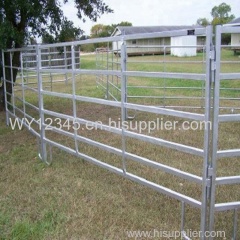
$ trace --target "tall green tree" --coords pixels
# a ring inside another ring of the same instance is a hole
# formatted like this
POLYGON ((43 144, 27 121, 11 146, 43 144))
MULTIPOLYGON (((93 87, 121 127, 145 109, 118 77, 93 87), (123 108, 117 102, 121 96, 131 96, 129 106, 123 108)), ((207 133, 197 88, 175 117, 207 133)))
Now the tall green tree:
POLYGON ((232 14, 231 13, 231 6, 223 2, 218 6, 213 7, 211 12, 212 18, 213 16, 212 23, 213 25, 224 24, 225 24, 233 20, 236 17, 232 14))
MULTIPOLYGON (((0 0, 0 49, 13 48, 13 47, 18 48, 22 47, 26 41, 26 38, 33 36, 41 36, 46 32, 57 35, 59 33, 61 25, 64 20, 64 14, 59 0, 0 0)), ((101 0, 74 0, 74 3, 77 10, 77 16, 84 21, 88 18, 95 21, 103 14, 113 12, 113 10, 101 0)), ((9 66, 11 64, 15 67, 13 70, 12 81, 16 82, 17 70, 20 64, 19 52, 15 52, 12 59, 12 64, 10 59, 9 54, 5 54, 5 64, 9 66)), ((5 104, 3 90, 3 86, 0 86, 0 108, 4 109, 5 104)), ((5 67, 6 78, 10 80, 11 78, 11 70, 5 67)), ((7 91, 11 94, 13 89, 11 83, 6 83, 7 91)), ((8 95, 8 102, 11 98, 11 95, 8 95)), ((68 2, 68 0, 64 0, 64 4, 68 2)))
MULTIPOLYGON (((219 5, 212 8, 211 14, 213 19, 212 18, 212 22, 211 22, 213 26, 225 24, 233 20, 236 17, 232 14, 231 13, 231 6, 223 2, 219 5)), ((221 38, 222 44, 228 45, 231 41, 231 34, 222 34, 222 40, 221 38)))
POLYGON ((200 18, 197 20, 197 24, 204 26, 210 25, 211 24, 214 26, 221 24, 225 24, 233 20, 236 17, 232 14, 231 13, 231 6, 223 2, 219 5, 212 8, 211 13, 212 18, 213 19, 209 20, 206 18, 200 18))
MULTIPOLYGON (((231 13, 231 6, 223 2, 219 5, 218 6, 214 6, 211 11, 212 20, 209 21, 208 19, 204 18, 200 18, 197 20, 197 24, 204 26, 204 27, 211 24, 213 26, 225 24, 233 20, 236 17, 232 14, 231 13)), ((231 41, 231 35, 229 34, 222 34, 222 44, 229 44, 231 41)), ((215 32, 215 27, 214 30, 215 32)))

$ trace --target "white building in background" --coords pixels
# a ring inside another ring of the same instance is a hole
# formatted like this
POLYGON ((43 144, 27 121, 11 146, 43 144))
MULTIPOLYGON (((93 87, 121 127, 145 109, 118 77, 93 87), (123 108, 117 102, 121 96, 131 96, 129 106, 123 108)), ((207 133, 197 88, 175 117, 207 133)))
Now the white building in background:
MULTIPOLYGON (((232 33, 231 36, 231 43, 232 49, 236 55, 236 52, 240 52, 240 34, 238 33, 232 33)), ((238 26, 239 28, 240 24, 240 17, 236 19, 235 19, 227 24, 225 25, 228 26, 238 26)))
POLYGON ((197 54, 197 37, 195 36, 182 36, 180 37, 171 37, 171 55, 181 57, 192 56, 196 56, 197 54))
MULTIPOLYGON (((153 55, 162 54, 167 53, 165 54, 170 54, 181 57, 186 56, 196 56, 198 50, 202 50, 202 48, 196 46, 205 44, 205 37, 198 37, 194 35, 194 30, 197 28, 201 28, 201 26, 149 26, 145 27, 137 26, 118 26, 113 32, 112 36, 120 36, 138 34, 162 32, 169 31, 184 30, 188 30, 193 33, 193 35, 178 37, 163 37, 148 39, 139 39, 127 40, 127 45, 128 47, 127 52, 128 56, 141 55, 153 55), (184 47, 185 46, 191 46, 189 47, 184 47)), ((113 49, 116 54, 120 54, 120 49, 122 42, 118 41, 119 42, 113 42, 113 49)))

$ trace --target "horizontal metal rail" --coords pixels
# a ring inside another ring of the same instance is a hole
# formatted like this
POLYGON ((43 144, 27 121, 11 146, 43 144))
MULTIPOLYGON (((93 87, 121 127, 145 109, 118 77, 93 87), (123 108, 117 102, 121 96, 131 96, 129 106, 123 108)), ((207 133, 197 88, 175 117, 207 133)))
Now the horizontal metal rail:
MULTIPOLYGON (((130 159, 136 162, 161 170, 165 172, 179 177, 187 180, 192 181, 198 184, 202 184, 202 177, 186 172, 180 170, 157 162, 128 152, 124 152, 125 156, 130 159)), ((75 137, 74 133, 73 133, 56 128, 53 128, 52 131, 57 133, 62 134, 73 139, 75 139, 79 141, 80 142, 86 143, 90 145, 117 155, 122 157, 123 152, 121 149, 110 146, 90 139, 88 138, 77 135, 75 137)), ((44 125, 45 127, 48 125, 44 125)))
MULTIPOLYGON (((166 140, 145 135, 136 133, 126 130, 125 131, 125 136, 151 143, 159 146, 168 147, 168 148, 177 150, 183 152, 188 153, 193 155, 202 156, 204 155, 204 150, 186 145, 185 145, 170 141, 166 141, 166 140)), ((72 116, 55 112, 48 110, 42 109, 43 113, 56 117, 59 117, 68 120, 77 122, 80 124, 86 125, 90 125, 96 129, 104 130, 109 132, 119 134, 117 135, 122 135, 122 129, 120 128, 113 127, 102 123, 96 122, 91 121, 76 117, 76 119, 72 116)))
POLYGON ((240 114, 226 114, 222 115, 219 115, 218 120, 219 118, 219 122, 235 122, 240 121, 240 114))
MULTIPOLYGON (((112 101, 96 98, 91 97, 87 97, 76 95, 75 98, 76 100, 84 102, 95 103, 105 105, 119 107, 120 109, 121 105, 119 102, 112 101)), ((47 95, 52 96, 65 98, 70 99, 72 99, 74 95, 65 93, 54 92, 43 90, 42 93, 43 95, 47 95)))
POLYGON ((145 77, 158 78, 173 79, 177 79, 194 80, 198 80, 205 81, 206 77, 206 74, 188 73, 184 73, 166 72, 155 72, 131 71, 130 71, 123 72, 124 75, 130 77, 145 77))
POLYGON ((195 120, 204 121, 204 114, 193 113, 169 109, 153 106, 147 106, 136 104, 130 103, 126 103, 125 106, 128 109, 138 110, 141 111, 153 113, 164 115, 172 116, 189 119, 195 120))
POLYGON ((231 176, 227 177, 217 177, 216 180, 216 184, 218 185, 233 184, 240 184, 240 176, 231 176))
MULTIPOLYGON (((161 72, 149 72, 131 71, 127 71, 121 73, 125 75, 125 76, 132 77, 151 77, 157 78, 182 79, 195 80, 199 80, 204 81, 206 78, 206 74, 201 74, 181 73, 161 72)), ((53 69, 41 69, 40 72, 43 73, 51 73, 49 72, 58 73, 73 73, 87 75, 119 75, 121 74, 120 70, 94 70, 78 69, 72 70, 51 68, 53 69)))
POLYGON ((240 73, 221 73, 220 76, 220 80, 239 80, 240 78, 240 73))
POLYGON ((175 46, 169 45, 159 45, 155 44, 157 45, 128 45, 126 46, 127 50, 129 48, 159 48, 163 49, 170 48, 168 49, 175 48, 200 48, 202 49, 206 46, 204 45, 183 45, 185 46, 181 45, 173 45, 175 46))
POLYGON ((201 202, 197 200, 187 196, 179 193, 170 189, 157 184, 138 176, 127 172, 125 172, 121 169, 113 166, 111 165, 98 160, 85 154, 72 149, 63 145, 50 140, 46 138, 43 140, 45 141, 49 144, 81 158, 89 162, 106 169, 112 172, 122 176, 135 182, 139 183, 152 189, 153 189, 158 192, 174 198, 180 201, 183 201, 187 203, 192 206, 200 209, 201 207, 201 202))
POLYGON ((240 31, 239 27, 229 26, 224 26, 221 28, 221 32, 224 33, 240 33, 240 31))
POLYGON ((240 149, 232 149, 228 150, 225 150, 217 151, 217 156, 218 158, 233 157, 240 157, 240 149))
MULTIPOLYGON (((124 41, 131 40, 150 38, 171 37, 184 36, 188 35, 188 30, 192 30, 194 28, 192 28, 184 30, 168 31, 153 33, 136 34, 120 36, 109 37, 101 38, 90 39, 86 40, 71 42, 53 44, 49 44, 41 45, 38 47, 41 49, 46 49, 50 47, 57 47, 72 46, 84 45, 94 43, 101 43, 116 42, 120 42, 124 41)), ((206 29, 204 28, 196 28, 194 34, 195 36, 199 36, 206 35, 206 29)))
POLYGON ((240 209, 240 202, 230 202, 226 203, 221 203, 215 204, 215 211, 219 212, 222 211, 226 211, 231 210, 240 209))

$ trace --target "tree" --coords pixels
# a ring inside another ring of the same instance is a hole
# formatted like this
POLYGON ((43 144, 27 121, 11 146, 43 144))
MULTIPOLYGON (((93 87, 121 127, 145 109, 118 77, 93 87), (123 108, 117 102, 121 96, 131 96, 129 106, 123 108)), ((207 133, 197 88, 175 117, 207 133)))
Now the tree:
MULTIPOLYGON (((118 24, 107 25, 99 24, 94 25, 91 29, 91 33, 90 34, 91 38, 100 38, 107 37, 111 36, 111 35, 117 26, 132 26, 132 23, 128 22, 122 22, 118 24)), ((95 45, 94 43, 94 48, 105 47, 106 47, 109 45, 106 43, 96 43, 95 45)), ((111 46, 111 42, 109 46, 112 47, 111 46)))
POLYGON ((233 20, 236 17, 232 14, 231 13, 231 6, 226 4, 227 3, 222 3, 218 6, 216 6, 212 8, 211 14, 213 18, 212 23, 213 25, 224 24, 225 24, 233 20))
MULTIPOLYGON (((218 6, 216 6, 212 8, 211 14, 213 18, 212 20, 212 24, 213 26, 225 24, 233 20, 236 17, 232 14, 231 13, 231 6, 226 4, 227 3, 222 3, 218 6)), ((228 45, 231 41, 231 34, 222 34, 222 44, 224 44, 228 45)))
POLYGON ((197 24, 205 27, 211 24, 209 20, 205 18, 200 18, 197 20, 197 24))
POLYGON ((108 37, 109 35, 109 34, 107 30, 107 27, 109 26, 101 24, 97 24, 95 25, 91 28, 90 33, 91 38, 93 38, 108 37))
POLYGON ((64 19, 60 27, 60 31, 56 38, 56 41, 59 42, 65 42, 78 40, 80 39, 80 35, 84 32, 79 28, 75 27, 73 22, 68 20, 66 19, 68 18, 64 18, 64 19))
POLYGON ((55 36, 47 32, 43 33, 42 38, 42 43, 49 44, 47 43, 53 44, 51 43, 64 42, 79 40, 83 32, 80 28, 75 27, 73 22, 68 20, 67 18, 64 18, 61 24, 60 29, 58 34, 57 32, 57 36, 55 36))
MULTIPOLYGON (((223 2, 219 5, 218 6, 214 6, 211 11, 212 20, 210 22, 208 19, 204 18, 200 18, 197 20, 197 24, 198 24, 205 27, 206 26, 212 24, 213 26, 225 24, 233 20, 236 17, 232 14, 231 13, 231 6, 223 2)), ((229 44, 231 41, 231 35, 229 34, 222 34, 222 44, 229 44)), ((215 27, 214 30, 215 32, 215 27)))
POLYGON ((91 38, 107 37, 111 36, 111 35, 117 26, 132 26, 132 23, 125 21, 125 22, 123 21, 118 24, 107 25, 99 24, 94 25, 91 29, 91 38))
MULTIPOLYGON (((11 47, 19 48, 23 46, 26 41, 26 38, 33 36, 41 36, 46 32, 57 35, 61 27, 61 23, 65 20, 62 8, 61 10, 60 0, 0 0, 0 49, 13 48, 11 47)), ((77 9, 77 17, 85 22, 85 17, 95 21, 103 14, 113 12, 113 10, 101 0, 74 0, 75 6, 77 9)), ((14 52, 11 64, 9 54, 5 54, 5 64, 14 66, 12 77, 12 81, 16 82, 17 70, 20 64, 20 52, 14 52)), ((11 78, 11 70, 5 67, 6 78, 10 80, 11 78)), ((11 82, 6 84, 7 91, 11 94, 13 89, 11 82)), ((0 104, 3 109, 5 105, 4 94, 1 94, 0 104)), ((3 93, 3 86, 0 86, 0 92, 3 93)), ((11 95, 8 95, 8 101, 11 101, 11 95)), ((69 0, 64 0, 65 4, 69 0)))
POLYGON ((210 25, 211 23, 214 27, 215 26, 219 24, 225 24, 233 20, 236 17, 232 14, 231 13, 231 6, 226 4, 227 3, 222 3, 218 6, 214 6, 211 11, 212 20, 210 22, 208 19, 204 18, 200 18, 197 20, 197 24, 204 26, 210 25))
POLYGON ((54 41, 56 41, 54 36, 51 34, 47 32, 45 32, 42 36, 42 43, 45 44, 51 44, 56 42, 54 41))
POLYGON ((113 24, 111 25, 113 29, 113 32, 115 28, 119 26, 132 26, 132 23, 125 21, 123 21, 117 24, 113 24))
MULTIPOLYGON (((93 38, 101 38, 110 36, 111 34, 109 30, 109 25, 97 24, 93 26, 90 31, 90 37, 93 38)), ((99 48, 103 48, 103 47, 105 48, 109 45, 106 43, 94 43, 93 46, 94 49, 99 48)))

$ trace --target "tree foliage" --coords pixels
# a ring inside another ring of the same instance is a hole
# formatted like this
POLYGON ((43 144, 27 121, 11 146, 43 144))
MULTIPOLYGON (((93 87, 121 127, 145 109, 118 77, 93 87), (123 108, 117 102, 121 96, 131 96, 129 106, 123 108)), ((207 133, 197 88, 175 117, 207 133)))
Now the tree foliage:
POLYGON ((50 44, 55 43, 56 40, 54 36, 51 34, 47 32, 45 32, 42 36, 42 43, 45 44, 50 44))
POLYGON ((75 27, 73 22, 68 20, 65 17, 60 27, 60 31, 58 35, 57 33, 56 41, 59 42, 64 42, 78 40, 80 39, 80 35, 84 32, 79 28, 75 27))
POLYGON ((222 3, 218 6, 213 7, 211 14, 213 18, 212 23, 214 25, 221 24, 225 24, 229 22, 235 18, 236 17, 232 14, 231 13, 231 6, 225 3, 222 3))
POLYGON ((107 30, 108 26, 106 25, 101 24, 98 24, 94 25, 91 29, 90 34, 91 38, 105 37, 109 36, 108 29, 107 30))
MULTIPOLYGON (((1 36, 0 43, 0 48, 11 48, 14 41, 16 47, 23 46, 25 38, 29 37, 29 33, 34 36, 41 36, 47 32, 51 34, 57 34, 61 28, 61 26, 65 20, 63 12, 62 7, 59 0, 1 0, 0 5, 0 11, 2 16, 2 20, 0 23, 0 32, 1 36)), ((98 17, 105 13, 114 12, 101 0, 74 0, 75 6, 77 9, 77 16, 84 21, 86 17, 94 21, 96 21, 98 17)), ((68 2, 68 0, 64 0, 64 4, 68 2)))
MULTIPOLYGON (((0 49, 12 48, 13 47, 17 48, 22 47, 28 38, 36 36, 43 36, 47 39, 52 41, 50 35, 54 34, 54 35, 59 37, 59 39, 66 39, 67 30, 66 32, 63 24, 72 26, 74 31, 71 33, 71 37, 79 34, 79 30, 74 28, 71 23, 65 19, 60 0, 0 0, 0 49), (60 35, 60 29, 63 29, 62 33, 60 35)), ((114 12, 113 10, 101 0, 74 0, 74 3, 77 10, 77 16, 84 21, 87 17, 95 22, 102 14, 114 12)), ((13 55, 12 64, 14 66, 13 79, 15 83, 18 68, 20 63, 19 55, 17 52, 13 55)), ((7 83, 7 90, 11 95, 12 91, 12 85, 7 83)), ((6 68, 6 78, 11 79, 11 72, 6 68)), ((10 58, 6 55, 5 61, 6 65, 10 66, 10 58)), ((0 103, 4 104, 4 99, 0 99, 0 103)), ((69 0, 63 0, 64 5, 69 0)))
MULTIPOLYGON (((225 24, 233 20, 236 17, 232 14, 231 13, 231 6, 223 2, 219 5, 218 6, 214 6, 211 11, 212 20, 209 20, 205 18, 200 18, 197 20, 197 24, 198 24, 205 27, 205 26, 210 25, 210 24, 214 26, 219 25, 225 24)), ((229 44, 231 41, 231 35, 229 34, 222 34, 222 44, 229 44)), ((214 30, 215 32, 215 27, 214 30)))
POLYGON ((214 26, 221 24, 225 24, 233 20, 236 17, 232 14, 231 13, 231 6, 223 2, 219 5, 218 6, 214 6, 211 11, 212 20, 208 20, 207 18, 200 18, 197 20, 197 24, 204 26, 210 25, 211 24, 214 26))
MULTIPOLYGON (((92 38, 98 38, 107 37, 111 36, 117 26, 132 26, 132 23, 128 22, 126 22, 122 21, 121 23, 117 24, 108 25, 98 24, 94 25, 91 29, 90 36, 92 38)), ((97 43, 95 45, 94 43, 94 48, 105 47, 107 47, 107 43, 100 43, 102 44, 97 43)), ((111 43, 110 44, 111 46, 111 43)))
POLYGON ((117 24, 112 24, 111 26, 113 30, 117 27, 120 26, 132 26, 132 23, 125 21, 123 21, 117 24))
POLYGON ((111 35, 117 26, 132 26, 132 23, 125 21, 123 21, 117 24, 108 25, 98 24, 94 25, 91 29, 91 33, 90 34, 92 38, 105 37, 111 36, 111 35))
POLYGON ((42 43, 46 43, 44 44, 51 43, 64 42, 80 40, 81 36, 83 33, 83 31, 79 28, 74 26, 74 23, 66 18, 65 17, 61 24, 59 32, 56 36, 47 32, 45 32, 42 36, 42 43))
POLYGON ((206 18, 200 18, 197 20, 197 24, 205 27, 211 24, 210 21, 206 18))

